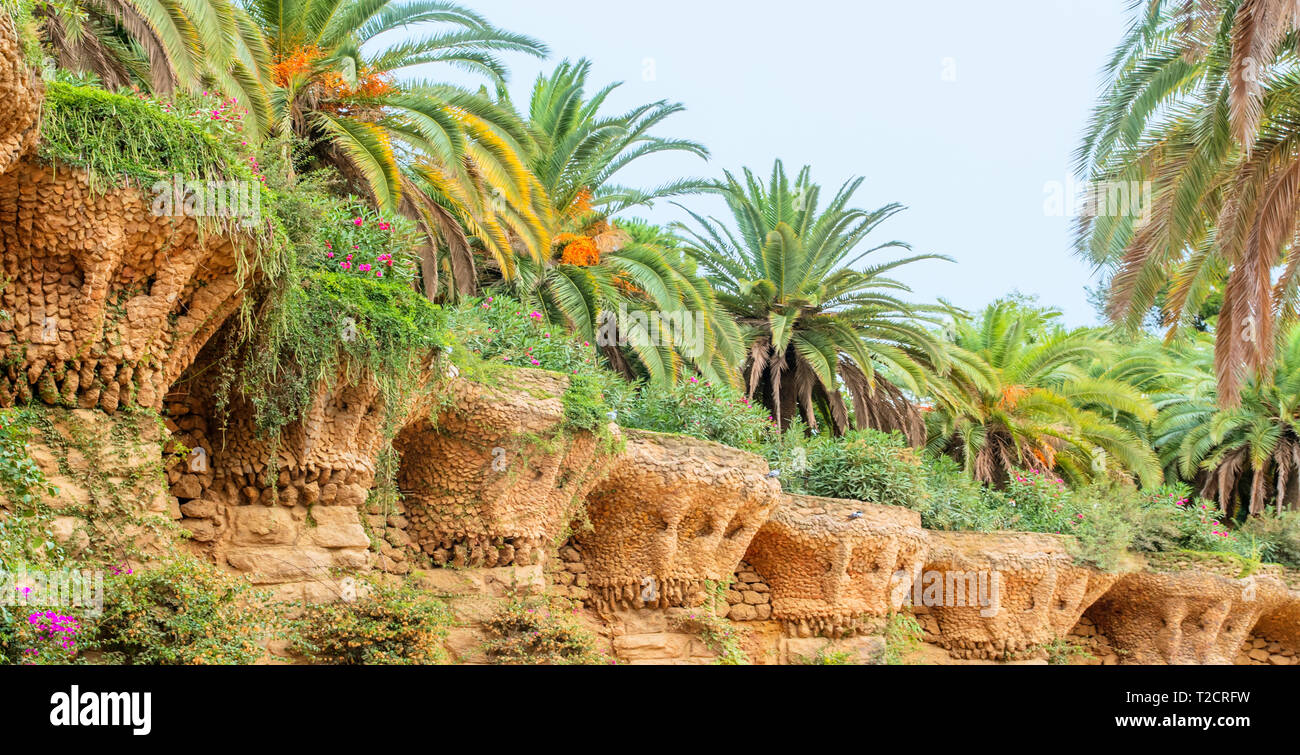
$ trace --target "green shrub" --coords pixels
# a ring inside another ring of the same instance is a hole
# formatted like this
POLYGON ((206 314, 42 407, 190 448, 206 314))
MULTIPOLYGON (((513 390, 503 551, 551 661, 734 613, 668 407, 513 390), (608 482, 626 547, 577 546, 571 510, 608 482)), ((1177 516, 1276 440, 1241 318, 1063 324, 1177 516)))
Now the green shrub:
POLYGON ((866 430, 851 431, 839 439, 823 434, 799 440, 800 427, 796 424, 787 433, 787 438, 777 450, 773 466, 780 469, 783 488, 791 492, 901 506, 920 511, 926 507, 925 481, 921 461, 916 451, 908 446, 900 434, 866 430))
POLYGON ((448 656, 443 644, 453 619, 450 609, 441 601, 410 585, 395 588, 381 584, 364 583, 363 594, 354 601, 312 605, 296 623, 297 635, 296 648, 317 662, 338 665, 417 665, 446 663, 448 656))
POLYGON ((883 658, 884 665, 904 665, 908 663, 912 654, 916 652, 920 647, 923 636, 923 629, 915 617, 909 613, 891 613, 886 623, 884 635, 885 647, 883 658))
POLYGON ((754 405, 731 387, 691 377, 685 384, 674 387, 639 385, 633 390, 623 393, 617 407, 619 423, 626 427, 692 436, 755 452, 762 452, 779 437, 779 432, 764 410, 754 405))
POLYGON ((955 460, 945 455, 927 458, 924 463, 925 482, 927 494, 925 504, 921 511, 923 527, 936 530, 961 530, 990 531, 1004 528, 1005 499, 967 474, 955 460))
POLYGON ((385 216, 360 203, 338 201, 322 202, 315 231, 314 248, 309 251, 306 262, 309 267, 345 276, 381 280, 410 286, 420 273, 419 263, 410 252, 418 242, 412 222, 398 216, 385 216))
POLYGON ((502 665, 589 665, 609 663, 608 659, 596 649, 596 638, 571 616, 577 609, 564 607, 562 601, 555 601, 555 606, 548 600, 539 598, 525 599, 516 598, 512 600, 484 624, 490 636, 483 649, 491 662, 502 665))
POLYGON ((79 648, 77 643, 83 633, 85 619, 73 614, 66 614, 59 610, 41 610, 33 607, 23 611, 0 610, 0 664, 47 665, 67 665, 77 662, 79 648))
POLYGON ((1046 655, 1046 659, 1049 665, 1071 665, 1077 659, 1083 661, 1093 660, 1094 656, 1088 649, 1073 643, 1068 639, 1058 638, 1040 647, 1046 655))
POLYGON ((1100 483, 1071 493, 1067 498, 1069 519, 1065 532, 1074 535, 1077 546, 1075 553, 1076 560, 1105 571, 1115 571, 1119 569, 1125 554, 1133 545, 1140 509, 1138 491, 1130 485, 1100 483))
POLYGON ((1185 550, 1212 552, 1225 552, 1250 558, 1252 547, 1240 534, 1221 521, 1219 512, 1213 503, 1194 496, 1185 484, 1167 484, 1142 494, 1135 517, 1134 549, 1146 552, 1159 552, 1185 550))
POLYGON ((1242 537, 1252 539, 1259 543, 1263 558, 1267 561, 1279 563, 1290 568, 1300 569, 1300 512, 1288 511, 1281 514, 1267 513, 1248 519, 1241 529, 1242 537))
POLYGON ((922 509, 922 524, 930 529, 990 531, 1010 530, 1075 536, 1075 555, 1078 560, 1106 570, 1116 569, 1123 555, 1133 544, 1141 513, 1138 492, 1131 486, 1116 484, 1100 484, 1080 489, 1071 489, 1057 476, 1030 470, 1012 470, 1006 486, 999 490, 982 485, 966 475, 950 459, 939 457, 926 460, 927 499, 922 509))
POLYGON ((571 375, 592 375, 608 381, 617 378, 603 367, 595 346, 588 342, 578 342, 560 327, 544 323, 540 313, 529 311, 512 299, 498 294, 467 300, 448 310, 448 324, 462 350, 492 363, 508 366, 544 369, 571 375))
POLYGON ((854 665, 855 654, 851 651, 834 649, 828 644, 819 649, 815 656, 798 658, 798 664, 803 665, 854 665))
POLYGON ((250 664, 263 655, 262 641, 286 635, 287 626, 267 594, 252 590, 247 580, 224 572, 191 556, 176 554, 158 568, 129 570, 106 578, 104 613, 97 618, 84 620, 82 650, 102 653, 104 662, 115 664, 250 664))

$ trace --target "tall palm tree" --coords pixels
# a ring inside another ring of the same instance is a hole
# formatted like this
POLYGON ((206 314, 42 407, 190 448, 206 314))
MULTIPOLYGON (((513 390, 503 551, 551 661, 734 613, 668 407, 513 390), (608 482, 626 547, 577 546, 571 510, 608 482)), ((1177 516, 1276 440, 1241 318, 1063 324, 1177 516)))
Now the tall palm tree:
POLYGON ((1186 479, 1197 484, 1203 498, 1217 501, 1223 511, 1233 517, 1244 503, 1250 515, 1262 513, 1271 501, 1278 511, 1300 508, 1300 327, 1293 327, 1285 334, 1274 371, 1262 377, 1256 376, 1246 382, 1238 406, 1223 409, 1216 406, 1214 391, 1204 388, 1211 373, 1208 356, 1187 363, 1188 376, 1180 391, 1169 393, 1153 426, 1155 441, 1162 457, 1186 479))
POLYGON ((466 170, 463 160, 468 151, 483 163, 481 179, 497 181, 508 196, 528 181, 518 157, 519 143, 526 138, 520 123, 485 97, 444 84, 397 81, 396 74, 414 66, 439 63, 484 74, 490 82, 502 82, 506 69, 491 53, 509 50, 542 56, 546 47, 531 38, 497 29, 475 12, 441 0, 249 0, 249 13, 261 33, 265 55, 259 68, 259 82, 267 93, 265 110, 255 99, 247 104, 278 133, 302 136, 317 146, 317 155, 360 183, 381 209, 394 210, 417 181, 430 188, 435 182, 419 172, 403 175, 421 157, 454 174, 466 170), (428 35, 379 45, 376 39, 394 30, 419 29, 433 25, 436 30, 428 35))
MULTIPOLYGON (((661 137, 651 132, 683 106, 659 100, 613 116, 602 112, 617 83, 588 94, 589 61, 575 63, 563 62, 551 73, 537 78, 527 107, 527 126, 531 138, 527 163, 551 209, 550 242, 545 256, 519 255, 516 277, 501 276, 513 295, 553 321, 566 324, 584 338, 598 342, 612 366, 626 376, 669 383, 695 371, 713 380, 735 383, 738 333, 733 322, 718 310, 709 284, 695 273, 695 264, 676 248, 676 239, 651 225, 618 223, 613 215, 631 207, 649 205, 657 199, 702 190, 709 182, 688 178, 649 189, 630 188, 612 183, 616 174, 632 162, 660 152, 683 152, 706 158, 709 152, 697 142, 661 137), (624 313, 655 314, 655 321, 627 322, 624 313)), ((514 109, 504 91, 498 95, 502 107, 514 109)))
POLYGON ((706 159, 710 152, 701 144, 690 140, 660 137, 649 132, 668 118, 684 110, 684 105, 660 100, 617 115, 601 114, 607 99, 621 84, 613 83, 588 96, 586 89, 592 63, 584 59, 575 64, 564 60, 549 76, 538 76, 529 101, 527 120, 537 142, 531 165, 563 221, 560 231, 580 232, 599 218, 606 218, 634 205, 649 205, 656 199, 701 191, 708 183, 698 179, 683 179, 647 189, 622 186, 610 183, 614 176, 632 162, 659 152, 685 152, 706 159))
POLYGON ((1139 389, 1115 376, 1092 376, 1086 368, 1091 361, 1115 357, 1115 347, 1093 330, 1067 330, 1054 323, 1060 312, 1040 310, 1015 301, 1003 300, 991 304, 974 320, 956 315, 949 327, 948 352, 952 371, 932 389, 934 404, 926 419, 929 434, 928 449, 955 457, 977 480, 994 485, 1004 484, 1014 468, 1053 471, 1074 482, 1087 482, 1114 472, 1134 473, 1145 484, 1157 483, 1161 476, 1155 454, 1132 427, 1132 421, 1145 422, 1154 418, 1155 410, 1139 389))
POLYGON ((743 182, 730 173, 715 189, 727 201, 736 230, 691 212, 695 226, 677 226, 688 238, 687 250, 703 266, 723 308, 741 323, 745 355, 743 377, 749 398, 758 397, 784 429, 801 413, 812 430, 823 416, 837 435, 855 426, 900 431, 916 446, 925 441, 920 412, 906 394, 918 395, 933 373, 944 368, 944 355, 936 339, 919 323, 941 311, 936 307, 911 304, 897 297, 911 290, 887 274, 918 260, 947 258, 926 253, 877 263, 873 254, 885 249, 909 247, 898 240, 867 247, 863 241, 884 221, 903 208, 892 203, 871 211, 848 207, 863 179, 846 181, 822 212, 818 208, 820 191, 805 166, 791 183, 778 159, 766 186, 746 168, 743 182), (844 389, 852 400, 852 419, 844 389))
POLYGON ((1099 102, 1077 157, 1107 206, 1081 223, 1081 248, 1097 263, 1114 267, 1109 310, 1115 319, 1135 325, 1164 291, 1165 320, 1173 329, 1192 322, 1204 299, 1222 286, 1223 304, 1217 324, 1215 366, 1221 404, 1234 405, 1249 373, 1268 371, 1275 352, 1279 322, 1297 320, 1297 283, 1300 279, 1300 247, 1296 246, 1300 203, 1300 72, 1295 69, 1297 6, 1288 0, 1159 0, 1137 5, 1134 23, 1109 62, 1109 86, 1099 102), (1120 196, 1141 194, 1140 208, 1120 196))

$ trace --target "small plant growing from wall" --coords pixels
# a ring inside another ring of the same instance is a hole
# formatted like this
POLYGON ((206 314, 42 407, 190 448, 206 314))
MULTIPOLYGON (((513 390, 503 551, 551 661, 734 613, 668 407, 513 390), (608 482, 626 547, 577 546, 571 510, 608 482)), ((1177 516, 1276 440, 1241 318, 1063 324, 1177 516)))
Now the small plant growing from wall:
POLYGON ((311 606, 296 623, 295 649, 315 662, 340 665, 421 665, 447 663, 449 658, 443 644, 453 619, 450 609, 441 601, 408 584, 395 587, 378 582, 363 582, 355 599, 311 606))
POLYGON ((801 658, 799 662, 803 665, 853 665, 854 653, 850 651, 835 649, 833 645, 828 644, 819 649, 815 656, 808 658, 801 658))
POLYGON ((491 662, 502 665, 588 665, 605 664, 613 662, 597 650, 595 636, 580 625, 574 615, 577 609, 566 600, 555 599, 514 597, 486 622, 485 626, 490 636, 483 649, 491 662))
POLYGON ((1047 660, 1050 665, 1070 665, 1077 660, 1086 662, 1091 660, 1095 657, 1085 648, 1073 643, 1066 639, 1058 638, 1040 647, 1046 654, 1047 660))
POLYGON ((885 628, 885 647, 883 661, 886 665, 907 665, 912 654, 919 649, 923 635, 922 625, 909 613, 894 613, 889 616, 885 628))
POLYGON ((728 607, 725 596, 730 586, 730 581, 705 580, 706 597, 703 605, 690 611, 675 622, 680 630, 697 634, 709 649, 717 654, 716 665, 747 665, 751 662, 740 644, 740 637, 734 624, 719 614, 728 607))

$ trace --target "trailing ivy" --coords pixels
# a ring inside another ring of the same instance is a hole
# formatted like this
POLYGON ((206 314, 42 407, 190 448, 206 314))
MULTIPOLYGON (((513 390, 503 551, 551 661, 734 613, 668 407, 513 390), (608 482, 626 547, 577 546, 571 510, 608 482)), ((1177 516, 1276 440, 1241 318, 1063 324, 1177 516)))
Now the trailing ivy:
POLYGON ((101 89, 50 81, 46 86, 39 155, 58 164, 70 164, 86 169, 97 187, 120 186, 125 177, 149 183, 180 175, 187 178, 238 179, 255 180, 251 172, 216 138, 178 115, 167 112, 150 100, 107 92, 101 89))

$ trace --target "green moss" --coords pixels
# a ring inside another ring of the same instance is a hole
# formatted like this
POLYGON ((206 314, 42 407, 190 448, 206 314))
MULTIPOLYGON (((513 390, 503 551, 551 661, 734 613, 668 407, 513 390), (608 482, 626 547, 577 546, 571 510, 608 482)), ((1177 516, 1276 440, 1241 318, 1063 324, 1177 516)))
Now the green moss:
POLYGON ((253 178, 235 157, 215 138, 181 117, 165 112, 150 101, 107 92, 98 88, 51 82, 47 84, 42 118, 40 156, 57 164, 70 164, 86 169, 97 187, 121 185, 124 177, 150 183, 179 174, 188 178, 222 179, 253 178))

